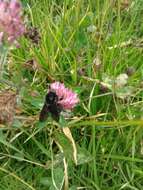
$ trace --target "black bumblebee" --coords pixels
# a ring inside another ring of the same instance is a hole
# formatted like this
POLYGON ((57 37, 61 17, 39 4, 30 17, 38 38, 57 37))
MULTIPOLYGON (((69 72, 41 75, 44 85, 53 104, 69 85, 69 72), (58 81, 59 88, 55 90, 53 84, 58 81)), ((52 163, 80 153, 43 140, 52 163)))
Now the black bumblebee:
POLYGON ((48 117, 49 113, 51 114, 52 118, 58 122, 59 120, 60 114, 62 110, 62 108, 60 104, 58 102, 58 97, 55 92, 51 91, 49 91, 46 96, 45 98, 45 102, 43 107, 40 113, 39 120, 41 122, 46 121, 46 120, 48 117))

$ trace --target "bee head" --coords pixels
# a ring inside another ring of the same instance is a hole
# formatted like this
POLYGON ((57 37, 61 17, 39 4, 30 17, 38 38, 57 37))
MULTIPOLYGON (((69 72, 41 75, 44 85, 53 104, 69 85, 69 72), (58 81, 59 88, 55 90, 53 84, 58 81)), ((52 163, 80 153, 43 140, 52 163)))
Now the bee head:
POLYGON ((47 96, 46 94, 46 103, 48 104, 52 104, 57 102, 58 101, 58 97, 55 92, 49 91, 51 92, 48 92, 47 96))

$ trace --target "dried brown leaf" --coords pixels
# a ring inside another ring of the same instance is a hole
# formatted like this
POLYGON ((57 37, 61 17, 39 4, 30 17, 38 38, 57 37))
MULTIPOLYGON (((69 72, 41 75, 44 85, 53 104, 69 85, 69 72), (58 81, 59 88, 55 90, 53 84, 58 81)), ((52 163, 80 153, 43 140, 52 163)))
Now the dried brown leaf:
POLYGON ((16 105, 16 93, 10 90, 5 90, 1 92, 0 93, 0 124, 5 124, 10 126, 12 124, 14 116, 16 105))
POLYGON ((77 165, 77 150, 76 145, 71 133, 70 129, 68 127, 64 127, 63 130, 63 131, 66 136, 70 141, 72 145, 73 149, 73 158, 76 165, 77 165))
POLYGON ((37 61, 33 59, 29 59, 31 60, 27 60, 25 64, 24 62, 24 66, 23 64, 24 68, 25 68, 29 70, 34 70, 34 71, 38 69, 39 67, 37 61))

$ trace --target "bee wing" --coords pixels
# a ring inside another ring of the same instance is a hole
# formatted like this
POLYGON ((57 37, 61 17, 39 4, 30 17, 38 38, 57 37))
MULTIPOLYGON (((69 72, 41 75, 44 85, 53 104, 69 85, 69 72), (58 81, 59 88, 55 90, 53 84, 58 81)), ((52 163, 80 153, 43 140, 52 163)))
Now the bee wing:
POLYGON ((40 113, 39 118, 40 123, 41 122, 46 121, 46 118, 47 120, 49 110, 47 105, 45 103, 40 113))

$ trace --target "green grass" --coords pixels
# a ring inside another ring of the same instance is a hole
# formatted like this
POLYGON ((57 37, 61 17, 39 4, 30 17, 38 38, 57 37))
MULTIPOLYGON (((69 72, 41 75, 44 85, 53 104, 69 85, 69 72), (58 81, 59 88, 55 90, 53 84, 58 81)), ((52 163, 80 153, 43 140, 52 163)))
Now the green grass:
POLYGON ((143 11, 142 6, 143 0, 131 0, 129 4, 125 6, 124 0, 77 0, 73 1, 69 0, 23 0, 23 4, 25 9, 25 15, 28 15, 28 24, 39 28, 41 39, 39 46, 35 46, 28 40, 24 38, 20 41, 21 47, 18 49, 12 50, 9 56, 9 63, 7 71, 9 80, 15 84, 19 89, 19 107, 20 113, 15 116, 15 120, 13 126, 9 128, 4 127, 0 128, 0 190, 54 190, 67 189, 74 190, 78 189, 93 190, 119 190, 123 189, 128 190, 143 190, 143 123, 142 119, 143 111, 143 92, 142 88, 143 68, 142 64, 143 56, 142 41, 143 37, 143 20, 142 22, 143 11), (58 81, 64 81, 65 85, 78 93, 80 102, 73 112, 74 116, 70 121, 58 124, 49 119, 46 123, 42 124, 38 123, 38 116, 44 100, 48 84, 55 80, 58 81), (115 88, 114 82, 119 74, 125 73, 127 69, 132 66, 135 71, 128 79, 128 83, 121 88, 115 88), (70 128, 75 143, 77 148, 77 166, 73 157, 73 145, 63 132, 62 126, 70 128), (31 59, 35 61, 36 67, 35 69, 25 67, 25 62, 31 59), (110 87, 103 89, 103 83, 108 84, 110 87), (82 75, 78 73, 81 69, 85 69, 82 75), (64 180, 66 181, 69 188, 65 187, 64 180), (99 61, 101 65, 98 68, 99 61))

